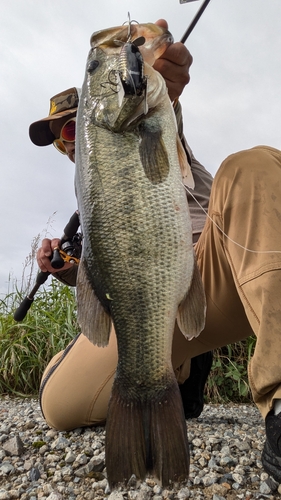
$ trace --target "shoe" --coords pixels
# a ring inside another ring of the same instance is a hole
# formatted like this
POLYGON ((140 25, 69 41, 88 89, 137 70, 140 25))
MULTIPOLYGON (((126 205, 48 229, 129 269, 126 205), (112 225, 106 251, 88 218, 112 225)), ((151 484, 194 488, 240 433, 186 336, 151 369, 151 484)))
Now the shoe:
POLYGON ((278 483, 281 483, 281 412, 275 415, 271 411, 267 416, 265 421, 266 431, 266 440, 262 454, 261 460, 264 468, 266 472, 272 476, 278 483))
POLYGON ((203 410, 204 404, 204 389, 206 381, 211 369, 213 358, 213 353, 210 351, 197 356, 191 359, 190 377, 182 384, 179 387, 181 394, 185 417, 186 419, 197 418, 203 410))

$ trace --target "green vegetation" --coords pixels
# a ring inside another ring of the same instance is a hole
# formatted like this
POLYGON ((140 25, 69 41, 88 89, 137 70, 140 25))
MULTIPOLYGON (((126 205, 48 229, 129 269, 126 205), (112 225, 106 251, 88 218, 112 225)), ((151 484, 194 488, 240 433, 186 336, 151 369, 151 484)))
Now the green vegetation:
POLYGON ((215 350, 212 368, 207 384, 206 391, 206 397, 207 401, 215 403, 225 403, 229 402, 242 403, 247 403, 252 402, 251 394, 248 382, 247 369, 248 363, 253 354, 256 340, 254 336, 243 341, 215 350))
POLYGON ((40 379, 47 364, 52 357, 66 346, 78 332, 76 322, 76 307, 74 290, 53 279, 48 288, 37 291, 33 304, 23 321, 17 324, 12 315, 26 294, 17 291, 10 293, 0 302, 0 394, 33 395, 37 393, 40 383, 40 379))
MULTIPOLYGON (((25 319, 21 323, 16 323, 13 318, 13 313, 25 295, 17 291, 8 294, 0 303, 0 394, 31 395, 37 394, 42 374, 49 360, 69 343, 79 331, 76 322, 76 306, 74 290, 53 279, 48 287, 37 292, 34 301, 25 319)), ((206 397, 207 401, 218 403, 234 402, 239 403, 251 401, 247 375, 247 364, 253 353, 255 343, 255 339, 251 337, 245 341, 234 344, 215 351, 212 371, 207 383, 206 397)))
MULTIPOLYGON (((79 331, 76 319, 76 307, 75 290, 53 279, 48 286, 40 287, 35 296, 33 304, 22 322, 18 323, 13 319, 13 314, 23 299, 35 284, 36 255, 39 244, 43 237, 49 236, 48 231, 54 215, 47 222, 47 226, 43 233, 36 236, 31 243, 31 251, 25 261, 21 283, 19 287, 9 279, 8 293, 0 301, 0 395, 7 394, 21 396, 37 396, 41 378, 45 368, 53 356, 66 347, 79 331)), ((229 402, 242 403, 251 402, 251 396, 248 383, 247 370, 247 364, 253 354, 255 343, 255 338, 251 337, 244 341, 215 350, 212 370, 207 382, 206 393, 206 401, 216 403, 225 403, 229 402)))

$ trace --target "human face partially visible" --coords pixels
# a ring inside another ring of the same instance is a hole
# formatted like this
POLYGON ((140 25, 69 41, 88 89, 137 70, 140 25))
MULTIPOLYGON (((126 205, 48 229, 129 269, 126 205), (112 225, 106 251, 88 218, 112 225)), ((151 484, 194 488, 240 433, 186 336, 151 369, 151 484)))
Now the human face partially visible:
POLYGON ((75 163, 75 141, 69 142, 62 139, 61 134, 62 129, 64 125, 68 122, 69 122, 70 126, 74 124, 71 124, 70 120, 76 117, 76 112, 73 114, 50 122, 50 128, 56 139, 60 139, 65 149, 65 153, 72 162, 75 163))

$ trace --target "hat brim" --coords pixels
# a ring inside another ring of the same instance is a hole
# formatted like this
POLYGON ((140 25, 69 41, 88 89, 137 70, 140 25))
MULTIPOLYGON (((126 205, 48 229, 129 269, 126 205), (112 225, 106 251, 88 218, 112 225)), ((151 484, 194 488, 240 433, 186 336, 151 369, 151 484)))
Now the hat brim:
POLYGON ((49 126, 49 122, 56 120, 68 115, 75 114, 78 108, 77 107, 71 109, 56 113, 40 120, 32 123, 29 128, 29 135, 31 140, 35 145, 40 146, 44 146, 52 144, 56 137, 54 135, 51 131, 49 126))

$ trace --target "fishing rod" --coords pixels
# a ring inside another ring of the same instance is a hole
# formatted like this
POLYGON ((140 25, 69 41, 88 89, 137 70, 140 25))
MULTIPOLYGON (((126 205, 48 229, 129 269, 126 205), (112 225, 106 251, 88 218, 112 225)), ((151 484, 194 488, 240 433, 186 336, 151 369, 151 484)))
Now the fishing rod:
MULTIPOLYGON (((61 238, 60 247, 55 248, 52 256, 51 263, 52 267, 58 270, 64 266, 65 262, 69 262, 78 264, 81 252, 81 242, 82 238, 80 233, 77 232, 80 225, 78 213, 76 211, 71 217, 64 229, 64 233, 61 238)), ((23 320, 31 306, 33 302, 34 297, 40 286, 44 284, 50 275, 51 273, 47 271, 46 272, 40 271, 37 275, 35 285, 31 291, 23 300, 14 313, 14 320, 18 322, 23 320)))
MULTIPOLYGON (((210 1, 211 0, 205 0, 199 9, 194 18, 185 32, 180 41, 183 45, 191 33, 198 22, 203 13, 210 1)), ((194 1, 198 1, 196 0, 180 0, 180 4, 188 3, 194 1)))

